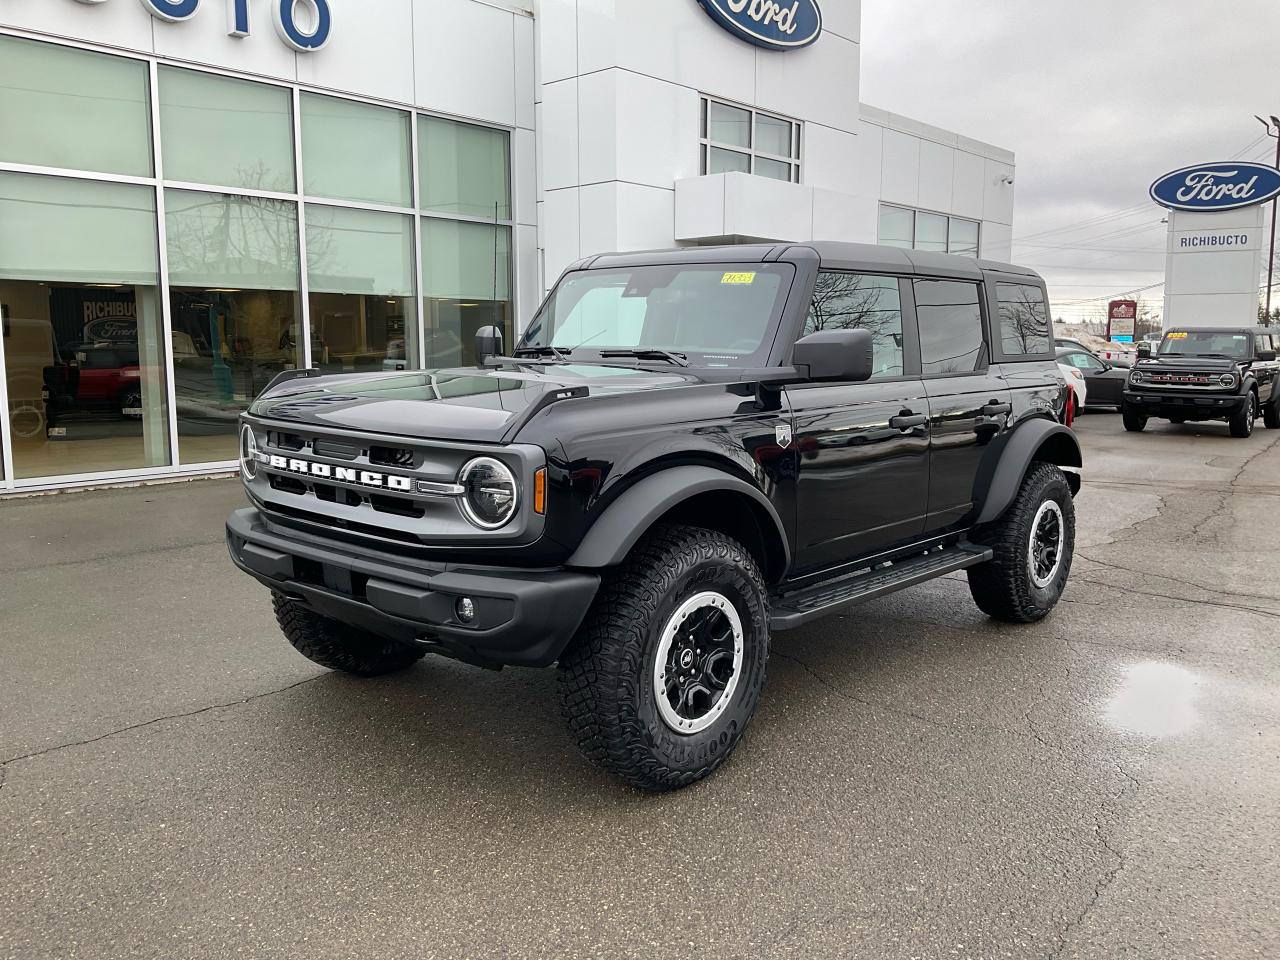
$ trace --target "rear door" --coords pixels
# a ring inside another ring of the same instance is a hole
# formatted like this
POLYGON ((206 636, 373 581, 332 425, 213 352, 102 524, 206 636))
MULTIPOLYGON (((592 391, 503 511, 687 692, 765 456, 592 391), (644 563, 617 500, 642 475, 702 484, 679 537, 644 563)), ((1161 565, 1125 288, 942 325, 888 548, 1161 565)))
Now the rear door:
POLYGON ((801 576, 840 565, 920 537, 928 507, 928 404, 919 374, 918 346, 911 323, 904 323, 903 297, 910 295, 909 280, 863 273, 820 271, 802 336, 823 329, 867 328, 874 334, 874 376, 867 382, 798 384, 787 387, 797 455, 797 517, 794 574, 801 576))
POLYGON ((1087 390, 1087 400, 1090 405, 1120 404, 1126 375, 1116 368, 1112 368, 1091 354, 1083 351, 1073 351, 1060 358, 1065 362, 1079 369, 1085 377, 1087 390))
POLYGON ((982 282, 976 280, 919 278, 911 282, 919 337, 922 377, 929 403, 930 454, 928 512, 925 533, 938 534, 962 526, 974 506, 975 481, 989 443, 1007 427, 1012 409, 1011 392, 1000 370, 990 364, 991 353, 987 340, 982 282))

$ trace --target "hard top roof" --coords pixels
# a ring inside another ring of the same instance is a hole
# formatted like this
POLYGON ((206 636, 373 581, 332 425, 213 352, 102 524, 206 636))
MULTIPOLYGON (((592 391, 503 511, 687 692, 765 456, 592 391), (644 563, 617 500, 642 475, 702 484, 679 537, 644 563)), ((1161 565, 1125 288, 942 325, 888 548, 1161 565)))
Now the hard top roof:
POLYGON ((745 263, 787 261, 816 253, 825 268, 870 272, 940 276, 980 279, 984 270, 1038 279, 1040 275, 1028 268, 998 261, 881 245, 827 241, 816 241, 802 244, 740 244, 604 254, 583 259, 569 269, 604 269, 631 266, 682 263, 745 263))

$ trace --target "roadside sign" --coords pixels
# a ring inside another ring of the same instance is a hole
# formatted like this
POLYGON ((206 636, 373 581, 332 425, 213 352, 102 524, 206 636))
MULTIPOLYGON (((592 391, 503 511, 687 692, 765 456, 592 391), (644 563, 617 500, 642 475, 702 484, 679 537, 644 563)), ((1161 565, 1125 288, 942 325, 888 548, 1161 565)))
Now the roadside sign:
POLYGON ((1109 303, 1108 310, 1108 324, 1107 339, 1113 342, 1124 343, 1133 343, 1135 332, 1135 322, 1137 310, 1137 302, 1133 300, 1114 300, 1109 303))

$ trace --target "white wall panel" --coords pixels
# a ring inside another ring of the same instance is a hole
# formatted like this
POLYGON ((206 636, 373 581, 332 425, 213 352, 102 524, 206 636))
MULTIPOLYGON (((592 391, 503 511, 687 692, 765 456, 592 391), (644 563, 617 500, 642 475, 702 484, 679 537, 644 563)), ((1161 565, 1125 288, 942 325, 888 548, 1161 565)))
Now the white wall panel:
POLYGON ((1166 295, 1250 292, 1257 289, 1260 263, 1257 251, 1236 251, 1216 250, 1211 252, 1203 252, 1175 254, 1170 257, 1170 268, 1167 272, 1166 295))
MULTIPOLYGON (((412 0, 380 0, 363 6, 359 16, 343 16, 335 22, 335 33, 325 50, 297 56, 298 80, 319 86, 402 103, 414 103, 414 13, 412 0)), ((265 7, 257 4, 254 40, 261 34, 266 39, 279 45, 270 15, 265 7)))
POLYGON ((878 161, 874 186, 865 187, 860 175, 860 148, 859 135, 816 124, 808 124, 804 130, 802 180, 804 184, 817 188, 864 194, 878 192, 879 180, 878 161))
POLYGON ((539 305, 543 293, 539 271, 539 253, 537 241, 537 231, 535 227, 523 225, 515 228, 515 249, 514 262, 517 305, 516 325, 518 331, 523 331, 539 305))
POLYGON ((820 4, 822 12, 824 33, 834 34, 851 41, 860 42, 861 12, 861 0, 827 0, 820 4))
POLYGON ((835 191, 816 189, 812 191, 812 230, 810 239, 870 243, 876 243, 878 203, 874 197, 856 196, 835 191))
POLYGON ((789 241, 802 241, 812 237, 812 191, 803 185, 740 173, 720 174, 725 180, 725 228, 729 235, 789 241))
POLYGON ((534 21, 541 83, 549 83, 578 75, 577 39, 578 0, 538 0, 537 15, 534 21))
POLYGON ((977 219, 981 219, 984 211, 985 178, 985 160, 981 157, 959 149, 954 155, 954 166, 952 195, 953 213, 960 216, 977 219))
MULTIPOLYGON (((118 47, 141 52, 152 52, 152 19, 138 1, 85 4, 61 0, 0 0, 0 25, 52 34, 56 36, 118 47)), ((271 34, 263 39, 269 42, 276 42, 273 28, 271 34)))
POLYGON ((583 109, 583 124, 610 123, 616 130, 616 179, 671 189, 676 179, 699 175, 699 151, 700 98, 696 92, 684 87, 625 71, 610 71, 615 77, 616 99, 603 117, 583 109))
POLYGON ((953 206, 954 148, 923 139, 920 145, 919 204, 921 208, 945 212, 952 212, 953 206))
POLYGON ((619 226, 617 204, 618 183, 610 182, 583 186, 579 192, 579 249, 582 256, 616 251, 619 247, 617 239, 619 226))
MULTIPOLYGON (((629 121, 617 110, 616 70, 605 70, 565 82, 576 83, 578 91, 577 133, 578 137, 578 182, 582 184, 599 183, 616 179, 617 159, 617 131, 620 123, 629 121)), ((559 133, 550 133, 554 138, 559 133)))
MULTIPOLYGON (((258 5, 253 5, 252 35, 242 38, 228 36, 226 8, 219 4, 203 3, 196 14, 187 21, 169 22, 157 19, 154 23, 154 49, 157 54, 194 63, 214 65, 233 70, 286 80, 296 80, 298 55, 279 39, 269 12, 258 5)), ((129 4, 114 0, 112 6, 129 4)), ((142 7, 136 0, 131 5, 142 7)))
POLYGON ((517 14, 513 19, 514 37, 515 126, 533 130, 535 121, 534 111, 537 89, 537 76, 534 19, 517 14))
POLYGON ((670 247, 674 245, 674 190, 621 182, 616 185, 617 190, 616 203, 617 232, 615 249, 634 250, 670 247))
POLYGON ((1231 294, 1185 294, 1166 298, 1162 321, 1164 330, 1176 326, 1204 325, 1210 317, 1214 326, 1229 326, 1234 325, 1249 326, 1257 323, 1258 300, 1256 292, 1231 294))
POLYGON ((884 131, 882 127, 864 122, 859 124, 856 145, 856 175, 850 186, 851 191, 857 195, 879 199, 882 194, 882 172, 884 131))
POLYGON ((511 126, 515 125, 514 14, 471 0, 432 0, 430 5, 420 4, 415 18, 416 86, 418 104, 445 112, 511 126), (471 38, 463 43, 459 38, 471 38))
POLYGON ((545 85, 542 89, 542 101, 539 105, 541 130, 539 137, 541 152, 540 177, 543 191, 579 185, 578 140, 578 79, 568 79, 545 85))
POLYGON ((796 118, 814 121, 849 132, 857 130, 859 118, 859 45, 833 35, 823 37, 812 46, 784 53, 761 51, 756 55, 755 104, 761 108, 775 110, 796 118))
POLYGON ((533 130, 517 129, 512 136, 512 172, 515 212, 514 216, 518 223, 532 225, 536 223, 536 211, 537 190, 535 136, 533 130))
POLYGON ((983 219, 1008 224, 1012 224, 1014 199, 1014 184, 1002 182, 1003 177, 1012 177, 1015 169, 1011 164, 985 159, 983 219))
POLYGON ((676 181, 674 196, 675 204, 674 213, 675 239, 680 242, 692 241, 704 238, 725 236, 725 185, 723 176, 700 176, 676 181))
POLYGON ((579 191, 575 188, 547 192, 542 202, 542 239, 544 255, 544 284, 551 285, 568 264, 580 258, 579 201, 579 191))
POLYGON ((885 129, 883 133, 882 186, 881 198, 886 202, 915 206, 919 205, 920 142, 918 138, 893 130, 885 129))

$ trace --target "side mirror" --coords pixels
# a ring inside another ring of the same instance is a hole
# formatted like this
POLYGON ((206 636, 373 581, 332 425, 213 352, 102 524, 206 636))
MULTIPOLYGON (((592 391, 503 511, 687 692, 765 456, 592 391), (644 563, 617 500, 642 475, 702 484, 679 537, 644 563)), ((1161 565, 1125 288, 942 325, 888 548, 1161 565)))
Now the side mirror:
POLYGON ((795 342, 792 365, 807 368, 809 380, 855 382, 868 380, 873 372, 873 337, 870 331, 862 329, 819 330, 795 342))
POLYGON ((503 347, 503 337, 501 329, 494 325, 487 325, 476 331, 475 342, 476 366, 484 367, 486 361, 489 357, 502 355, 503 347))
POLYGON ((1265 362, 1275 361, 1277 358, 1277 352, 1274 350, 1260 350, 1257 354, 1257 360, 1265 362))
POLYGON ((1150 342, 1140 342, 1137 347, 1137 355, 1139 359, 1149 359, 1152 354, 1152 350, 1150 342))

